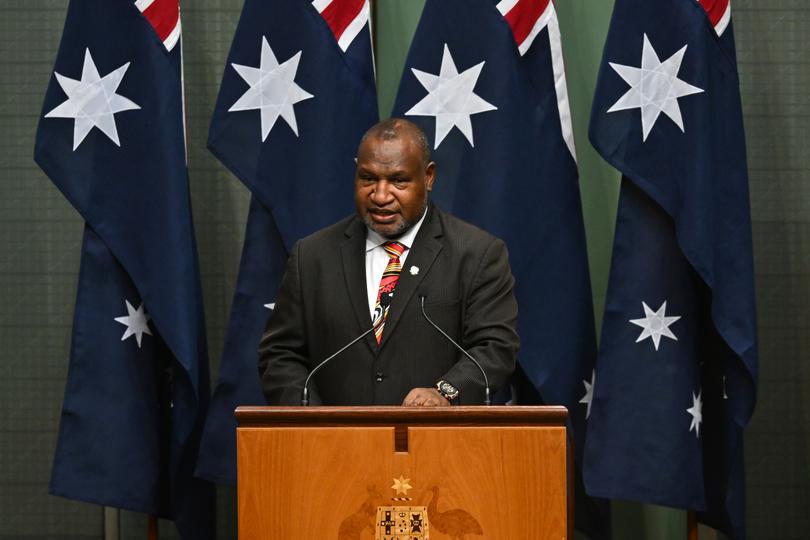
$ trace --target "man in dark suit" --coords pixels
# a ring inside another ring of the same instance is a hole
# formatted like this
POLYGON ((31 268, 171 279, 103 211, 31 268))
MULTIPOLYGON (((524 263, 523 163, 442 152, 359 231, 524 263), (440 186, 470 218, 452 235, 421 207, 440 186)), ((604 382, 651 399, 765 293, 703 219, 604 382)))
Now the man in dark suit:
POLYGON ((259 347, 259 368, 264 394, 270 404, 300 404, 303 384, 310 371, 321 361, 373 325, 375 330, 323 367, 310 381, 310 401, 314 404, 338 405, 399 404, 410 406, 444 406, 452 403, 481 404, 484 386, 481 371, 430 324, 422 313, 422 302, 426 315, 478 360, 488 376, 493 391, 504 385, 514 368, 519 342, 516 330, 517 307, 506 247, 501 240, 440 210, 427 200, 434 181, 435 168, 424 133, 413 123, 400 119, 389 119, 369 129, 358 149, 355 183, 356 214, 303 239, 293 247, 275 305, 259 347))

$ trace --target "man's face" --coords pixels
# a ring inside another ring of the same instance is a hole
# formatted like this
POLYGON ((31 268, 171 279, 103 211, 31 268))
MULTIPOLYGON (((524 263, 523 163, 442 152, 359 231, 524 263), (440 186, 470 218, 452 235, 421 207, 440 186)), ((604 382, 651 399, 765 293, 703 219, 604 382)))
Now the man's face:
POLYGON ((355 180, 355 201, 358 214, 369 228, 386 238, 395 238, 404 233, 419 221, 427 205, 428 192, 432 190, 435 166, 433 162, 425 166, 418 146, 406 133, 396 139, 384 140, 371 135, 363 142, 358 150, 357 164, 355 180))

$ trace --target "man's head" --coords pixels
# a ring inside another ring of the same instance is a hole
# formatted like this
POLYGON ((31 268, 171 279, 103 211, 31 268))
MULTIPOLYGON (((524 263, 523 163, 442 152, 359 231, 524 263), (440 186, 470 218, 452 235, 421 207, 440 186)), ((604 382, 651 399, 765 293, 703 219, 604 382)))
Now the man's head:
POLYGON ((403 234, 417 223, 427 207, 428 194, 432 189, 436 165, 430 160, 430 150, 426 137, 419 127, 404 119, 392 118, 375 125, 363 136, 358 149, 355 182, 355 201, 358 214, 364 221, 367 227, 386 238, 394 238, 403 234))

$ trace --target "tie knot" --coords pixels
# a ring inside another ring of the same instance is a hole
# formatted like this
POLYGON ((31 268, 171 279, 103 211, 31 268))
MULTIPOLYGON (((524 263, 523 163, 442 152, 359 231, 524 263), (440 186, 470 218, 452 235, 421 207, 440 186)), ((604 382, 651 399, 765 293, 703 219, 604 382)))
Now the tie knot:
POLYGON ((395 241, 383 243, 383 248, 391 259, 398 258, 403 254, 407 247, 400 243, 395 241))

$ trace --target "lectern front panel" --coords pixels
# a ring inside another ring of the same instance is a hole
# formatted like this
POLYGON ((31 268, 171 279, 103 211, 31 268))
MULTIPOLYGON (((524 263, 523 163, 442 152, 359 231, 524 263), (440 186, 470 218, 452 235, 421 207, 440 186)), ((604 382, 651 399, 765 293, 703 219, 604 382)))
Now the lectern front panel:
POLYGON ((520 424, 507 418, 502 425, 483 417, 474 422, 459 412, 447 418, 414 418, 394 407, 381 416, 362 416, 345 422, 332 411, 331 418, 302 423, 283 412, 265 426, 251 422, 237 430, 239 538, 243 540, 435 540, 474 539, 499 540, 570 539, 569 456, 565 424, 557 419, 553 422, 520 424))

